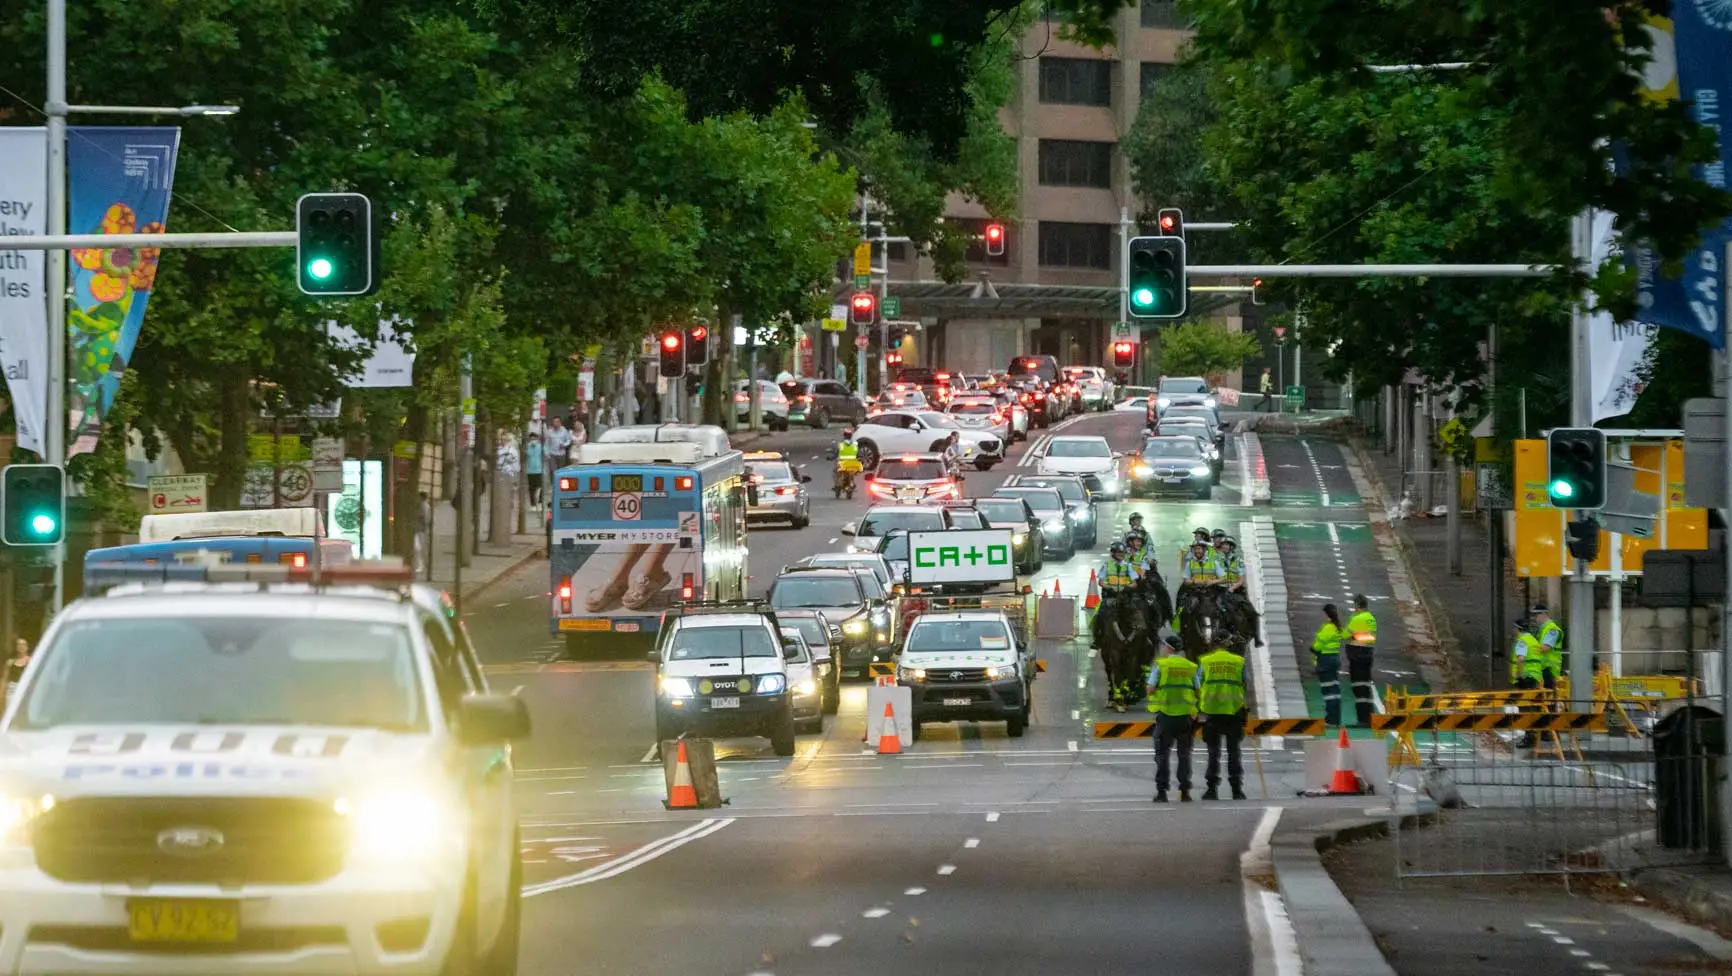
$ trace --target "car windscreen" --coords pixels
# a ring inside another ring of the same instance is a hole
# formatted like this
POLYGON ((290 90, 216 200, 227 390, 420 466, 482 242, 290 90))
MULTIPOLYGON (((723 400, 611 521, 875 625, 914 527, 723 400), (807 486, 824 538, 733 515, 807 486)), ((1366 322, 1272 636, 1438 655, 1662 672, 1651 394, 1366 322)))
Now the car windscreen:
POLYGON ((943 464, 936 460, 920 460, 884 459, 879 464, 876 471, 877 480, 917 481, 938 480, 946 477, 943 464))
POLYGON ((770 606, 779 609, 842 607, 856 605, 863 602, 859 585, 853 574, 843 576, 786 576, 778 578, 773 584, 770 595, 770 606))
POLYGON ((978 529, 987 527, 979 512, 973 509, 958 508, 951 511, 951 520, 954 529, 978 529))
POLYGON ((972 416, 989 415, 997 412, 997 407, 993 402, 986 400, 968 400, 964 401, 954 401, 949 408, 949 413, 972 416))
POLYGON ((1215 422, 1215 414, 1206 407, 1185 407, 1177 406, 1169 409, 1167 415, 1176 418, 1197 418, 1212 427, 1215 422))
POLYGON ((927 401, 923 393, 917 390, 896 391, 888 395, 888 399, 892 404, 897 406, 918 407, 927 405, 927 401))
POLYGON ((893 382, 898 383, 908 383, 923 384, 936 382, 936 371, 930 368, 918 367, 905 367, 896 373, 893 382))
POLYGON ((1056 438, 1050 441, 1046 454, 1051 457, 1080 458, 1110 458, 1112 453, 1110 448, 1104 440, 1086 439, 1064 439, 1056 438))
POLYGON ((756 480, 764 482, 784 482, 793 480, 790 467, 787 463, 779 462, 753 462, 747 466, 747 473, 756 480))
POLYGON ((956 421, 946 414, 935 412, 926 412, 917 415, 922 422, 931 427, 947 429, 954 429, 958 426, 956 421))
POLYGON ((1205 395, 1209 392, 1205 381, 1193 378, 1180 378, 1178 379, 1166 379, 1160 383, 1159 392, 1165 394, 1196 394, 1205 395))
POLYGON ((1081 503, 1087 501, 1088 497, 1086 491, 1077 480, 1070 478, 1045 480, 1035 477, 1028 478, 1023 482, 1032 487, 1039 487, 1050 488, 1058 492, 1068 503, 1081 503))
POLYGON ((412 639, 406 626, 391 623, 298 616, 291 618, 190 613, 169 618, 155 617, 85 619, 70 623, 38 655, 37 670, 13 719, 13 729, 44 729, 62 725, 170 724, 188 726, 253 725, 351 727, 403 732, 426 730, 427 717, 412 639))
POLYGON ((776 657, 776 649, 767 629, 760 626, 714 626, 710 627, 679 627, 669 641, 665 655, 667 660, 720 659, 746 657, 776 657))
POLYGON ((872 511, 857 524, 856 534, 860 536, 881 536, 894 529, 906 529, 912 531, 936 531, 945 529, 943 515, 932 511, 912 511, 904 509, 883 508, 872 511))
POLYGON ((1002 622, 991 620, 918 620, 910 630, 904 651, 926 652, 1009 651, 1012 645, 1011 638, 1002 622))
POLYGON ((884 539, 877 553, 887 560, 907 561, 909 557, 909 536, 903 532, 884 539))
POLYGON ((821 647, 828 644, 828 634, 824 625, 819 619, 812 617, 778 617, 779 621, 785 629, 793 629, 800 633, 809 645, 816 647, 821 647))
POLYGON ((1062 496, 1056 490, 1048 488, 1001 488, 994 494, 1004 497, 1019 497, 1025 500, 1031 509, 1037 512, 1046 512, 1061 511, 1066 507, 1062 496))
POLYGON ((990 526, 1004 528, 1021 528, 1026 526, 1028 515, 1021 501, 1009 499, 992 499, 984 498, 975 500, 975 508, 985 519, 990 526))
POLYGON ((1143 458, 1199 458, 1201 454, 1200 445, 1192 438, 1163 438, 1152 438, 1145 442, 1142 452, 1143 458))
POLYGON ((874 600, 885 599, 888 595, 877 575, 870 567, 856 565, 853 569, 862 590, 867 599, 874 600))

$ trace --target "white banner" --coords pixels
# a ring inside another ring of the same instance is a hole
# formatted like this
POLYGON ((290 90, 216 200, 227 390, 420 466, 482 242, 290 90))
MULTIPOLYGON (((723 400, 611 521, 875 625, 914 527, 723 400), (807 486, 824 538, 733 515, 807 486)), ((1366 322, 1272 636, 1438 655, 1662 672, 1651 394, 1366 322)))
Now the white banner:
POLYGON ((909 533, 910 561, 909 567, 910 583, 921 584, 953 582, 962 583, 987 583, 1015 580, 1012 532, 1007 529, 918 531, 909 533))
MULTIPOLYGON (((404 346, 413 324, 395 317, 378 321, 378 336, 358 373, 345 377, 345 385, 352 388, 404 388, 413 386, 413 367, 416 356, 404 346)), ((326 321, 327 338, 337 346, 353 351, 368 344, 354 329, 333 321, 326 321)))
MULTIPOLYGON (((47 393, 46 251, 0 251, 0 367, 4 372, 13 405, 18 445, 40 454, 47 393)), ((46 131, 39 127, 0 127, 0 236, 38 236, 46 233, 46 131)))
MULTIPOLYGON (((1615 322, 1608 312, 1595 312, 1588 315, 1587 327, 1592 365, 1593 422, 1630 413, 1642 388, 1638 372, 1646 356, 1655 327, 1635 322, 1615 322)), ((1612 214, 1605 211, 1592 211, 1591 231, 1593 243, 1589 267, 1595 267, 1615 252, 1616 245, 1612 214)))

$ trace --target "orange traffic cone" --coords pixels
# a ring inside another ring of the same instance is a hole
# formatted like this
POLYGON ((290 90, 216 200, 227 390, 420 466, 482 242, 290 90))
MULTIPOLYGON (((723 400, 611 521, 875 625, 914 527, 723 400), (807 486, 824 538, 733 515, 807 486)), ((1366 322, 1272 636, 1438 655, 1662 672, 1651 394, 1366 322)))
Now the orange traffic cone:
POLYGON ((878 745, 878 755, 898 755, 903 752, 891 703, 886 703, 878 745))
POLYGON ((1352 754, 1346 727, 1342 725, 1339 736, 1337 764, 1328 791, 1330 795, 1359 795, 1364 792, 1360 780, 1353 767, 1352 754))
POLYGON ((1085 610, 1093 610, 1098 608, 1101 602, 1099 583, 1095 570, 1091 569, 1090 576, 1086 591, 1084 606, 1085 610))
POLYGON ((665 806, 668 809, 696 809, 699 805, 688 757, 686 744, 683 739, 678 741, 674 777, 665 806))
POLYGON ((1052 596, 1054 598, 1062 597, 1059 581, 1055 578, 1053 587, 1052 596))

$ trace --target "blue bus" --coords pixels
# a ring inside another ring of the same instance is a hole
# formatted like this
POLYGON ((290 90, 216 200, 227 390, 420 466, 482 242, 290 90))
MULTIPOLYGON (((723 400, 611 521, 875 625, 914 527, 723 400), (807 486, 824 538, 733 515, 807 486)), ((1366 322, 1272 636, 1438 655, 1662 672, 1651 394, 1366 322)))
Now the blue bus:
POLYGON ((666 424, 617 427, 579 449, 579 462, 556 470, 552 486, 549 538, 551 632, 565 635, 568 652, 577 653, 582 644, 600 651, 606 643, 642 643, 658 632, 663 611, 685 601, 742 599, 745 593, 747 548, 745 518, 748 506, 743 455, 731 447, 720 427, 666 424))
POLYGON ((353 559, 353 545, 345 540, 325 537, 315 508, 292 508, 219 512, 148 515, 141 521, 139 543, 88 550, 83 560, 87 564, 115 564, 170 565, 181 563, 276 564, 298 569, 313 566, 316 552, 322 552, 322 564, 328 567, 346 564, 353 559))

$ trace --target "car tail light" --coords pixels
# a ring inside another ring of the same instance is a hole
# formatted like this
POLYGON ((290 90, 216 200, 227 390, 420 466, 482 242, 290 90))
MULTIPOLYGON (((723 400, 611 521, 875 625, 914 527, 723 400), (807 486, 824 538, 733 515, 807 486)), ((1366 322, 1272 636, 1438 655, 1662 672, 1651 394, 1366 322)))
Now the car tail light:
POLYGON ((800 395, 798 401, 804 403, 809 403, 813 400, 812 396, 808 395, 800 395))
POLYGON ((302 552, 280 554, 279 562, 297 569, 302 569, 306 567, 307 561, 306 553, 302 552))
POLYGON ((873 482, 869 482, 867 486, 869 493, 885 497, 889 497, 893 496, 894 491, 893 487, 883 483, 873 482))
POLYGON ((775 494, 782 496, 791 496, 797 494, 799 489, 795 486, 782 486, 775 489, 775 494))
POLYGON ((951 484, 932 485, 926 490, 927 495, 931 496, 956 495, 956 487, 951 484))
POLYGON ((694 576, 690 573, 684 573, 682 576, 681 599, 685 601, 692 601, 694 594, 694 576))
POLYGON ((745 393, 736 393, 734 397, 735 402, 740 403, 745 403, 749 402, 749 396, 745 393))
POLYGON ((566 577, 562 581, 558 589, 558 595, 560 602, 560 613, 569 615, 572 611, 572 588, 570 578, 566 577))

